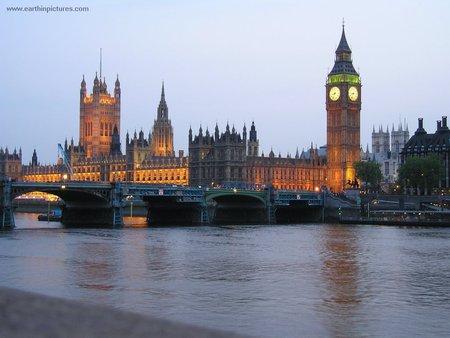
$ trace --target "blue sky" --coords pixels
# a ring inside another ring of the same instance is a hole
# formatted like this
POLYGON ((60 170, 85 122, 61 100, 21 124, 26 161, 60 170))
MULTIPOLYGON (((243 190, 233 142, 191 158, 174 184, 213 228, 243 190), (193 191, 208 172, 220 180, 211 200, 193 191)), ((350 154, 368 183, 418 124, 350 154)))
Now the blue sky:
POLYGON ((450 86, 450 1, 320 1, 308 2, 288 0, 166 1, 2 1, 0 11, 0 30, 3 44, 0 68, 2 79, 0 86, 1 103, 0 146, 12 149, 22 147, 24 163, 28 163, 35 147, 42 163, 54 163, 57 159, 57 144, 71 138, 78 142, 79 124, 79 87, 84 74, 90 92, 95 74, 99 69, 99 49, 103 48, 103 74, 111 91, 117 73, 120 77, 122 92, 121 139, 124 151, 125 132, 143 129, 146 135, 152 126, 160 96, 161 82, 165 81, 166 97, 174 131, 174 147, 186 151, 189 125, 196 132, 200 125, 213 131, 216 121, 223 131, 227 122, 239 129, 255 120, 261 149, 267 154, 272 149, 285 155, 313 144, 320 146, 326 143, 325 79, 334 62, 334 53, 340 38, 342 21, 345 16, 347 38, 353 53, 353 63, 360 72, 362 80, 361 143, 364 148, 370 142, 373 125, 393 126, 406 119, 411 133, 416 129, 417 117, 424 117, 426 131, 435 132, 436 120, 448 113, 450 86), (6 6, 63 5, 72 6, 89 6, 88 13, 20 13, 7 11, 6 6))

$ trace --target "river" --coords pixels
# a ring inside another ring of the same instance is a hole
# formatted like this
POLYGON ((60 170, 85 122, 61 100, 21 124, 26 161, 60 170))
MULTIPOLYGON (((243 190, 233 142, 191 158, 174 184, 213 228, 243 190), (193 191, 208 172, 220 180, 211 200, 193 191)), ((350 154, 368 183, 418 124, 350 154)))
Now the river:
POLYGON ((307 224, 266 226, 176 227, 146 227, 143 218, 126 219, 128 225, 121 229, 65 229, 58 223, 37 222, 37 214, 16 214, 16 229, 0 232, 0 285, 92 303, 196 325, 262 337, 448 337, 450 333, 450 228, 418 228, 375 226, 347 226, 327 224, 307 224))

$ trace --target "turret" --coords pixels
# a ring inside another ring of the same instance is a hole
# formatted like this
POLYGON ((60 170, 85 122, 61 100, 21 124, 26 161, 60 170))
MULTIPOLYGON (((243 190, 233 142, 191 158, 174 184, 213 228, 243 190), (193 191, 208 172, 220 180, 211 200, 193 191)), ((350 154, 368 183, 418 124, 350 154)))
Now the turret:
POLYGON ((96 94, 98 94, 100 91, 100 82, 97 76, 97 71, 96 74, 94 81, 93 93, 96 94))
POLYGON ((32 155, 32 159, 31 164, 33 166, 38 166, 38 159, 36 151, 36 149, 35 148, 32 155))
POLYGON ((118 73, 117 76, 115 83, 114 94, 115 99, 116 97, 116 103, 120 98, 121 93, 120 82, 118 77, 118 73))
POLYGON ((87 91, 86 88, 86 83, 84 78, 84 74, 83 76, 80 89, 80 101, 82 101, 86 96, 87 91))
POLYGON ((110 153, 112 156, 121 155, 121 147, 120 138, 117 126, 115 124, 113 132, 111 145, 110 149, 110 153))
POLYGON ((219 129, 217 124, 216 122, 215 131, 215 142, 218 142, 219 140, 220 135, 219 133, 219 129))
POLYGON ((259 150, 259 142, 257 138, 257 133, 255 125, 253 120, 249 135, 248 146, 248 156, 258 156, 259 150))

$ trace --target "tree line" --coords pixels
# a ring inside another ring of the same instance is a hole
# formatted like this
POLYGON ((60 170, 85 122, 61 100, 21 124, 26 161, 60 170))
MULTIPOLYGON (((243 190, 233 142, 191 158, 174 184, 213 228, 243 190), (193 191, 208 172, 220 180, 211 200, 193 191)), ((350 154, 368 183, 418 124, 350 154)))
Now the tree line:
MULTIPOLYGON (((440 189, 444 184, 441 182, 445 182, 445 164, 435 155, 421 157, 409 157, 400 168, 397 182, 395 183, 396 190, 413 194, 430 194, 433 190, 440 189)), ((356 178, 360 181, 360 185, 363 190, 370 192, 379 191, 383 176, 381 172, 380 164, 375 161, 359 161, 354 164, 356 174, 356 178)))

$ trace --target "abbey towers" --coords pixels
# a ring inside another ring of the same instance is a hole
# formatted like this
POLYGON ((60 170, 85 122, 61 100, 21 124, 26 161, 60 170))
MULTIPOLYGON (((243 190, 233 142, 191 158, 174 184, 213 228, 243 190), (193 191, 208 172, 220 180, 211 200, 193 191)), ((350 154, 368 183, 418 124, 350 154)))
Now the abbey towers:
POLYGON ((356 71, 352 63, 352 53, 346 39, 344 27, 343 25, 341 38, 338 46, 335 52, 336 56, 334 66, 328 75, 326 85, 327 134, 327 180, 326 185, 335 192, 339 192, 349 187, 351 183, 355 181, 355 174, 354 163, 360 160, 360 121, 361 99, 361 83, 359 74, 356 71))

